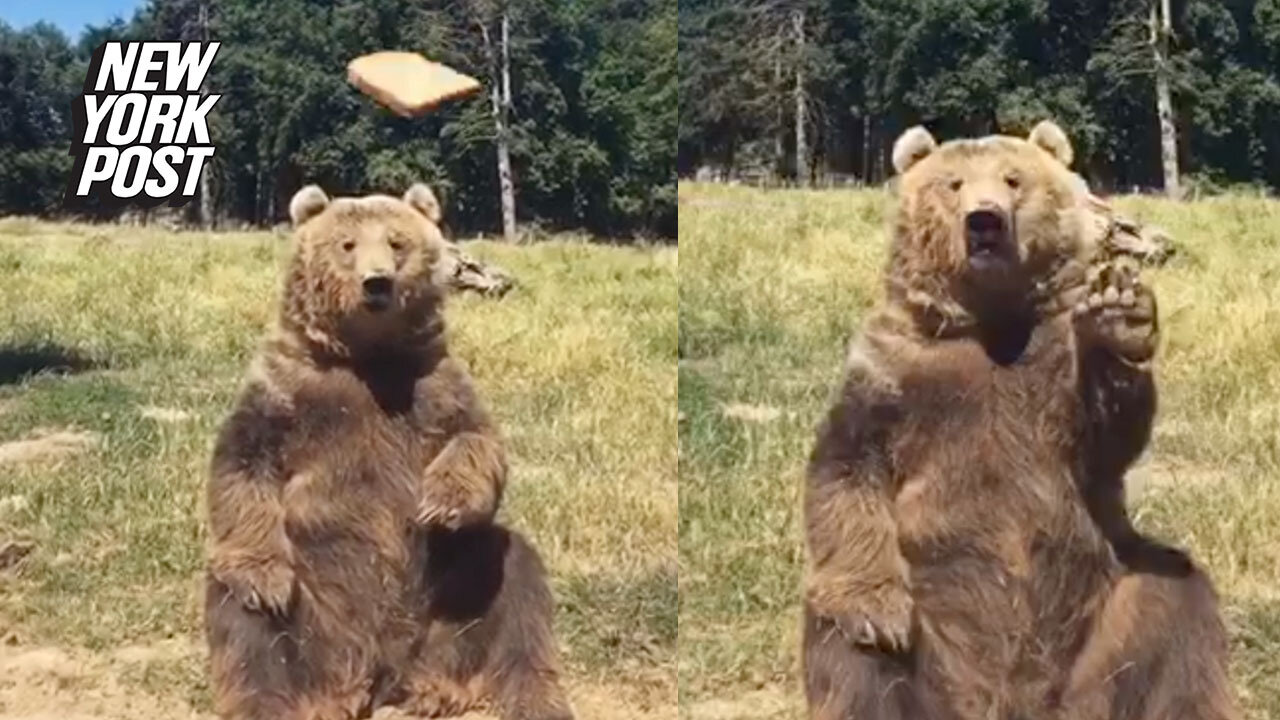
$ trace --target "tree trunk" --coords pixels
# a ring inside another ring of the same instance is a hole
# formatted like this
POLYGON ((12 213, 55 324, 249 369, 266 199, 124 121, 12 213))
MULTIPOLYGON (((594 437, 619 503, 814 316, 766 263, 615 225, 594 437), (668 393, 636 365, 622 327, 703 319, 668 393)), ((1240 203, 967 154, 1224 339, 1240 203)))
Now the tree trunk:
POLYGON ((510 157, 510 127, 509 122, 511 102, 509 40, 509 15, 505 7, 501 12, 500 23, 501 28, 500 47, 496 52, 490 37, 487 24, 482 20, 480 24, 484 42, 492 67, 496 68, 497 73, 491 92, 492 109, 495 122, 495 138, 503 223, 503 237, 506 242, 515 242, 517 238, 515 197, 510 157))
MULTIPOLYGON (((211 169, 211 163, 206 161, 202 166, 199 181, 199 222, 201 229, 211 229, 214 207, 212 192, 208 180, 211 169)), ((208 2, 202 2, 199 7, 199 19, 202 40, 205 44, 209 42, 208 13, 208 2)), ((207 83, 201 87, 201 100, 208 94, 207 83)))
POLYGON ((261 225, 263 220, 262 210, 263 206, 262 198, 263 180, 263 167, 262 162, 260 159, 255 171, 255 185, 253 215, 255 225, 261 225))
POLYGON ((881 139, 885 134, 882 120, 878 120, 873 124, 872 147, 872 154, 874 159, 874 163, 872 175, 873 182, 878 183, 884 182, 886 177, 885 162, 886 150, 881 139))
POLYGON ((1177 132, 1174 122, 1170 88, 1169 43, 1171 32, 1170 0, 1158 0, 1159 6, 1152 0, 1151 13, 1151 24, 1152 46, 1154 55, 1157 108, 1161 139, 1161 154, 1165 194, 1172 198, 1180 197, 1180 188, 1177 149, 1177 132))
POLYGON ((509 242, 516 240, 516 212, 514 186, 510 158, 510 112, 512 101, 510 79, 510 50, 509 13, 504 9, 501 20, 502 43, 501 50, 502 102, 501 122, 502 128, 498 150, 499 175, 502 197, 504 232, 505 239, 509 242))
POLYGON ((864 185, 870 184, 871 160, 871 118, 869 112, 864 111, 863 121, 862 154, 862 165, 861 180, 864 185))
POLYGON ((785 98, 784 79, 781 48, 775 48, 774 69, 774 91, 778 93, 776 109, 776 126, 774 130, 774 180, 780 185, 785 173, 785 135, 786 131, 784 99, 785 98))
POLYGON ((279 219, 277 215, 277 197, 280 187, 278 181, 278 171, 274 175, 270 188, 266 194, 266 201, 267 205, 266 212, 266 219, 268 227, 275 225, 279 219))
POLYGON ((804 10, 798 8, 793 12, 792 21, 796 42, 796 54, 794 98, 795 108, 795 136, 796 180, 800 187, 808 187, 808 169, 809 153, 806 136, 807 116, 807 99, 805 87, 805 61, 804 10))

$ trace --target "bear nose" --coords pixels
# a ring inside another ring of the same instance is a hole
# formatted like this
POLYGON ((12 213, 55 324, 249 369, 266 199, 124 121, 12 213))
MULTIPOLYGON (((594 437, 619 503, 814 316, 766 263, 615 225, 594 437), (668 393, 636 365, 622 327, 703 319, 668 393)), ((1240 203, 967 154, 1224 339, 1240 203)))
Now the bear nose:
POLYGON ((363 282, 363 286, 364 292, 368 295, 385 295, 390 293, 392 288, 392 281, 390 277, 381 275, 366 278, 363 282))
POLYGON ((393 283, 390 277, 381 275, 364 278, 362 285, 365 301, 373 309, 383 309, 390 303, 393 287, 393 283))
POLYGON ((984 207, 969 213, 966 219, 966 224, 970 233, 981 234, 995 234, 1004 232, 1006 223, 1003 213, 994 208, 984 207))

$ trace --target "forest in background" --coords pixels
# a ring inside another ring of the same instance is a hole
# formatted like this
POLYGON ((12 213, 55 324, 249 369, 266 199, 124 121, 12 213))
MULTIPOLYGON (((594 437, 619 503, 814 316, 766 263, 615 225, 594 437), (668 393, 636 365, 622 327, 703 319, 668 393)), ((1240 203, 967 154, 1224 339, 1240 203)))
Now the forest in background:
POLYGON ((1280 189, 1280 0, 682 0, 679 16, 679 174, 776 178, 804 185, 812 181, 883 182, 891 171, 887 158, 894 138, 908 126, 922 122, 941 139, 998 132, 1021 134, 1047 116, 1065 127, 1077 149, 1076 167, 1096 186, 1109 191, 1165 188, 1167 140, 1176 182, 1211 192, 1233 184, 1280 189), (1158 113, 1162 93, 1168 110, 1164 131, 1158 113))
POLYGON ((215 40, 223 42, 204 87, 223 96, 210 115, 210 130, 218 149, 207 174, 207 194, 187 204, 187 220, 204 225, 270 225, 285 219, 289 197, 305 183, 317 182, 334 194, 401 192, 413 181, 426 180, 442 191, 452 229, 468 233, 504 231, 497 150, 508 147, 518 222, 526 229, 577 230, 617 238, 676 235, 677 0, 148 0, 133 18, 87 29, 76 39, 45 23, 18 31, 0 22, 0 214, 59 215, 70 167, 71 102, 80 95, 92 51, 106 40, 215 40), (417 119, 400 118, 359 93, 346 80, 346 63, 362 53, 384 49, 414 50, 482 80, 486 91, 417 119), (510 95, 492 95, 505 57, 510 79, 510 95))

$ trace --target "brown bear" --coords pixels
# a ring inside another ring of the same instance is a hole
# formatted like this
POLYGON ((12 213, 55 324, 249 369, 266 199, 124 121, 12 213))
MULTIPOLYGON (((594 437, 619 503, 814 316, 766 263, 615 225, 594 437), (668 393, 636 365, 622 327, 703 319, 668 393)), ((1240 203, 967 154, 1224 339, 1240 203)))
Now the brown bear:
POLYGON ((1070 144, 1057 126, 1044 122, 1026 139, 1000 136, 936 143, 923 127, 907 131, 894 146, 893 161, 900 175, 885 300, 868 318, 847 359, 843 385, 818 434, 807 473, 804 522, 810 563, 805 578, 803 657, 806 697, 814 720, 885 718, 1120 720, 1236 717, 1226 673, 1226 640, 1211 582, 1188 561, 1129 567, 1117 557, 1132 529, 1123 513, 1122 475, 1147 442, 1155 398, 1148 365, 1156 338, 1154 297, 1135 277, 1105 268, 1093 272, 1081 185, 1069 170, 1070 144))
POLYGON ((442 290, 432 274, 441 249, 440 208, 430 188, 416 184, 400 199, 380 195, 330 200, 316 185, 299 190, 289 205, 296 236, 278 322, 252 366, 245 387, 216 441, 208 490, 210 537, 205 615, 216 711, 228 720, 342 720, 367 717, 380 705, 397 705, 408 712, 435 717, 491 705, 505 720, 566 720, 573 717, 559 681, 559 661, 552 629, 553 601, 537 554, 519 535, 494 523, 508 469, 502 441, 462 366, 447 350, 441 313, 442 290))

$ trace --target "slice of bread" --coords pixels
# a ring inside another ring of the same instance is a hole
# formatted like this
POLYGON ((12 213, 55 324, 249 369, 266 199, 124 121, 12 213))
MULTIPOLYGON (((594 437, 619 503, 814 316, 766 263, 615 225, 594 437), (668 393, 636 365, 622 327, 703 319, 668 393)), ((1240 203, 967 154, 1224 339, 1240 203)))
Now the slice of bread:
POLYGON ((424 114, 446 101, 471 95, 481 89, 481 84, 475 79, 460 73, 442 64, 429 61, 415 52, 381 51, 358 57, 348 64, 348 80, 360 90, 397 113, 406 117, 424 114))

